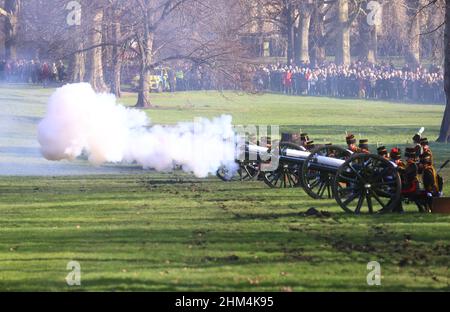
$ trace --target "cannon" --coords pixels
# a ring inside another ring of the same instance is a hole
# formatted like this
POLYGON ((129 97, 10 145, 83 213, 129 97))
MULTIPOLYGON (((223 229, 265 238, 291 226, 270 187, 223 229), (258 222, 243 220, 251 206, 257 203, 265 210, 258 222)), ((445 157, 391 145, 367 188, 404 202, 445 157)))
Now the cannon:
POLYGON ((270 159, 270 147, 261 147, 255 144, 251 144, 250 142, 245 142, 245 144, 237 144, 236 149, 237 153, 236 158, 237 170, 231 170, 227 166, 222 166, 217 170, 216 175, 217 177, 226 182, 235 181, 249 181, 253 180, 260 175, 261 171, 261 164, 265 162, 266 159, 270 159), (242 150, 242 146, 244 149, 242 150))
POLYGON ((231 170, 225 166, 221 166, 216 173, 217 177, 226 182, 237 181, 250 181, 256 178, 260 173, 260 166, 259 162, 253 161, 237 161, 238 168, 236 172, 229 171, 231 170))
POLYGON ((282 133, 280 142, 276 140, 272 142, 270 137, 260 138, 267 143, 267 148, 260 147, 255 137, 250 138, 245 144, 236 137, 236 149, 241 155, 236 155, 237 170, 231 170, 225 166, 220 167, 216 173, 217 177, 226 182, 233 181, 249 181, 253 180, 257 177, 261 177, 270 187, 296 187, 300 185, 299 172, 300 169, 297 164, 293 163, 280 168, 279 170, 264 170, 267 174, 262 174, 260 165, 266 161, 263 159, 270 159, 270 150, 272 143, 284 150, 287 148, 303 151, 307 150, 301 146, 302 134, 298 133, 282 133), (243 150, 241 148, 245 146, 243 150))
POLYGON ((300 186, 311 197, 317 199, 334 198, 341 208, 347 212, 358 213, 366 210, 370 213, 379 212, 389 212, 401 201, 401 181, 395 164, 377 155, 369 154, 354 154, 342 147, 331 145, 318 146, 309 152, 292 143, 280 144, 278 155, 274 155, 269 149, 253 145, 246 146, 249 155, 256 156, 256 163, 262 155, 266 160, 268 155, 278 158, 278 167, 274 170, 264 172, 264 181, 271 187, 300 186))

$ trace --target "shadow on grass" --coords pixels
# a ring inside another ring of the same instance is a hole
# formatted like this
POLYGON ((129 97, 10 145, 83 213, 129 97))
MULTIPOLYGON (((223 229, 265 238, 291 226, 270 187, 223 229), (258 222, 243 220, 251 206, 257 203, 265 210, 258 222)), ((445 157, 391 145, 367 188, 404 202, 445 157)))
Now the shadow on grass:
POLYGON ((214 282, 213 280, 184 282, 172 277, 162 281, 148 278, 130 277, 95 277, 83 276, 81 282, 81 286, 75 286, 69 287, 63 279, 53 280, 49 279, 35 278, 20 280, 3 280, 0 284, 0 290, 6 291, 11 290, 42 290, 42 285, 45 285, 44 289, 48 291, 64 291, 73 292, 96 291, 160 291, 164 292, 183 291, 193 292, 202 291, 280 291, 287 287, 294 291, 307 290, 312 292, 319 291, 328 291, 332 290, 342 292, 365 291, 373 292, 382 291, 449 291, 450 287, 439 287, 435 288, 425 287, 418 285, 410 286, 406 286, 399 284, 370 287, 356 279, 350 280, 344 277, 340 280, 338 275, 332 280, 324 282, 319 280, 304 279, 300 278, 296 280, 278 281, 274 282, 262 281, 256 284, 252 284, 249 280, 234 281, 230 280, 223 283, 214 282))

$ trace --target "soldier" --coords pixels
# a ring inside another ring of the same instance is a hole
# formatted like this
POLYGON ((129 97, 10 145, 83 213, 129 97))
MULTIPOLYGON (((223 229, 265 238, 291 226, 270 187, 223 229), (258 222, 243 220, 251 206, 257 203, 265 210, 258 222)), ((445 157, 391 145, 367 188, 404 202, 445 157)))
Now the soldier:
POLYGON ((356 145, 356 139, 354 135, 352 134, 350 134, 346 136, 347 149, 352 152, 355 153, 359 152, 358 151, 358 147, 356 145))
POLYGON ((381 146, 377 148, 377 154, 387 160, 390 160, 389 154, 385 146, 381 146))
POLYGON ((324 145, 327 149, 327 157, 337 158, 336 157, 337 155, 336 154, 337 150, 336 149, 332 149, 333 143, 329 142, 330 143, 325 143, 324 145))
POLYGON ((422 148, 422 153, 420 157, 421 158, 425 157, 426 156, 430 156, 432 162, 433 164, 433 157, 432 152, 429 146, 429 143, 427 138, 423 138, 420 140, 420 144, 422 148))
POLYGON ((361 139, 360 141, 359 139, 358 152, 359 153, 366 154, 370 154, 368 143, 368 139, 361 139))
MULTIPOLYGON (((404 180, 405 173, 405 169, 406 167, 404 163, 401 159, 401 150, 398 148, 392 148, 390 152, 390 160, 396 164, 398 169, 397 169, 399 174, 402 181, 404 180)), ((395 208, 394 206, 393 212, 397 212, 401 213, 405 210, 403 210, 402 202, 401 199, 395 208)))
POLYGON ((420 200, 418 192, 419 185, 418 174, 418 169, 416 151, 416 147, 408 147, 405 152, 405 156, 407 159, 406 165, 402 179, 402 194, 415 203, 421 213, 424 209, 424 208, 420 200))
POLYGON ((438 176, 434 167, 432 163, 432 158, 430 155, 426 155, 421 159, 421 163, 423 166, 423 171, 422 180, 424 187, 426 196, 425 203, 425 209, 427 212, 431 212, 432 198, 439 196, 438 176))
POLYGON ((413 136, 412 141, 413 139, 413 144, 415 145, 420 144, 421 136, 421 134, 417 133, 413 136))
POLYGON ((282 133, 281 136, 281 141, 284 142, 292 142, 292 133, 282 133))
POLYGON ((429 156, 431 160, 432 164, 433 163, 433 159, 431 150, 428 144, 428 142, 427 138, 421 138, 420 142, 421 148, 421 153, 419 156, 419 162, 418 164, 419 174, 422 174, 424 169, 424 164, 422 160, 426 157, 429 156))
POLYGON ((421 135, 422 134, 418 133, 414 135, 413 138, 412 138, 415 149, 417 159, 422 154, 421 139, 421 135))
POLYGON ((301 146, 306 147, 306 144, 308 140, 309 142, 309 137, 307 133, 301 133, 300 136, 300 140, 301 146))
POLYGON ((401 159, 401 149, 397 148, 392 148, 389 155, 390 156, 390 160, 396 164, 396 165, 400 167, 405 168, 405 166, 402 160, 401 159))
POLYGON ((308 152, 309 151, 310 151, 314 149, 315 147, 314 141, 312 141, 308 140, 309 141, 306 141, 304 146, 308 152))
POLYGON ((404 175, 404 179, 402 179, 402 194, 411 194, 417 192, 418 182, 418 170, 416 152, 416 147, 407 147, 405 151, 406 163, 404 175))

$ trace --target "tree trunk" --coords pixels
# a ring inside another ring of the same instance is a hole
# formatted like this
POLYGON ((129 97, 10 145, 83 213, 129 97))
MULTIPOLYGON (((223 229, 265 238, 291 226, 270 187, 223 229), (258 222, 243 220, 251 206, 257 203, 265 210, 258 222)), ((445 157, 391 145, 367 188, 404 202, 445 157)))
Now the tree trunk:
POLYGON ((294 62, 295 64, 299 64, 300 63, 301 45, 299 34, 299 25, 295 25, 294 28, 294 62))
POLYGON ((116 60, 113 70, 113 77, 111 89, 112 93, 117 97, 121 97, 122 93, 121 92, 121 79, 122 61, 121 56, 119 56, 116 60))
POLYGON ((336 53, 335 60, 337 64, 347 65, 351 63, 350 48, 350 36, 349 13, 349 7, 348 0, 338 0, 338 33, 336 43, 336 53))
POLYGON ((378 27, 379 26, 376 25, 372 26, 370 31, 369 34, 369 39, 367 55, 367 61, 373 64, 377 63, 377 56, 378 40, 377 35, 378 37, 378 27))
POLYGON ((113 75, 111 83, 111 90, 117 97, 121 97, 121 74, 123 59, 123 49, 118 46, 120 42, 121 34, 121 26, 120 21, 115 13, 115 20, 113 24, 112 34, 114 38, 115 45, 113 48, 113 58, 114 62, 113 67, 113 75))
POLYGON ((147 28, 143 37, 143 41, 140 45, 141 55, 140 79, 139 84, 138 99, 136 107, 141 108, 150 108, 152 107, 150 99, 150 80, 151 72, 150 67, 152 59, 153 45, 153 35, 148 29, 148 27, 144 27, 147 28))
POLYGON ((292 5, 288 4, 285 9, 286 18, 287 42, 287 64, 289 65, 291 64, 293 59, 294 59, 294 23, 292 13, 292 5))
MULTIPOLYGON (((85 53, 83 52, 78 52, 72 55, 69 63, 68 70, 69 81, 74 82, 83 82, 85 77, 85 53)), ((81 39, 78 43, 76 50, 80 51, 84 49, 84 45, 81 39)))
POLYGON ((406 56, 406 60, 412 67, 416 67, 419 65, 420 61, 420 37, 419 35, 420 31, 420 27, 419 20, 416 16, 411 22, 411 30, 409 34, 407 50, 406 56))
POLYGON ((4 26, 5 40, 5 60, 17 60, 17 37, 19 22, 20 0, 5 0, 5 10, 8 15, 6 18, 4 26))
POLYGON ((325 40, 324 19, 324 15, 321 11, 321 9, 319 6, 315 5, 311 19, 311 30, 312 34, 310 37, 312 44, 311 52, 310 56, 311 64, 314 66, 321 64, 325 61, 326 56, 325 45, 325 40))
POLYGON ((300 45, 300 51, 299 60, 304 63, 310 63, 309 48, 309 34, 311 19, 311 11, 306 5, 301 7, 298 34, 300 45))
POLYGON ((411 22, 409 30, 408 43, 406 49, 406 61, 411 67, 416 68, 420 63, 420 20, 419 15, 416 15, 419 9, 420 9, 419 0, 413 0, 413 5, 410 9, 410 11, 408 14, 410 17, 411 22))
POLYGON ((441 126, 440 133, 438 140, 440 142, 446 143, 450 142, 450 0, 446 0, 445 9, 445 25, 444 44, 445 66, 444 64, 445 75, 445 79, 444 84, 446 96, 446 106, 441 126))
MULTIPOLYGON (((300 35, 300 23, 299 18, 296 18, 294 22, 294 63, 296 64, 300 64, 300 53, 301 48, 300 35)), ((299 13, 297 8, 294 13, 296 15, 294 16, 298 16, 299 13)))
POLYGON ((377 60, 377 45, 378 25, 368 25, 367 21, 364 15, 359 18, 359 27, 361 52, 360 57, 361 59, 373 64, 375 64, 377 60))
MULTIPOLYGON (((86 52, 77 52, 70 56, 68 67, 68 78, 70 82, 83 82, 85 78, 86 68, 86 52)), ((75 51, 83 51, 85 47, 84 42, 80 28, 77 26, 74 37, 74 47, 73 47, 75 51)))
POLYGON ((103 20, 102 41, 104 44, 102 47, 102 56, 103 74, 104 80, 107 86, 112 90, 112 83, 114 79, 114 69, 115 63, 113 51, 114 47, 110 43, 114 42, 113 25, 115 22, 113 8, 106 8, 104 11, 103 20))
POLYGON ((92 21, 92 30, 89 36, 89 46, 92 47, 87 53, 88 61, 88 67, 87 72, 89 81, 95 91, 100 92, 106 92, 108 89, 105 83, 103 73, 102 50, 102 30, 103 14, 103 10, 100 8, 94 13, 92 21))

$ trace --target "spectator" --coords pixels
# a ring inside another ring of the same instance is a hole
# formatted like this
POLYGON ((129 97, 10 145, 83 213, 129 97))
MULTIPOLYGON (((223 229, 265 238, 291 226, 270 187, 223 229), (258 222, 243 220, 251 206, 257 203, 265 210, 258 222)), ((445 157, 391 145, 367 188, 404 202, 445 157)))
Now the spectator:
POLYGON ((261 67, 257 72, 257 78, 254 80, 257 88, 275 92, 298 95, 325 96, 348 98, 354 98, 420 102, 427 103, 444 103, 445 99, 443 84, 444 77, 441 69, 437 67, 430 67, 430 70, 419 68, 414 72, 406 65, 401 69, 396 69, 394 65, 376 64, 365 64, 358 62, 348 66, 338 65, 331 63, 312 68, 308 64, 300 66, 285 66, 277 64, 261 67))

